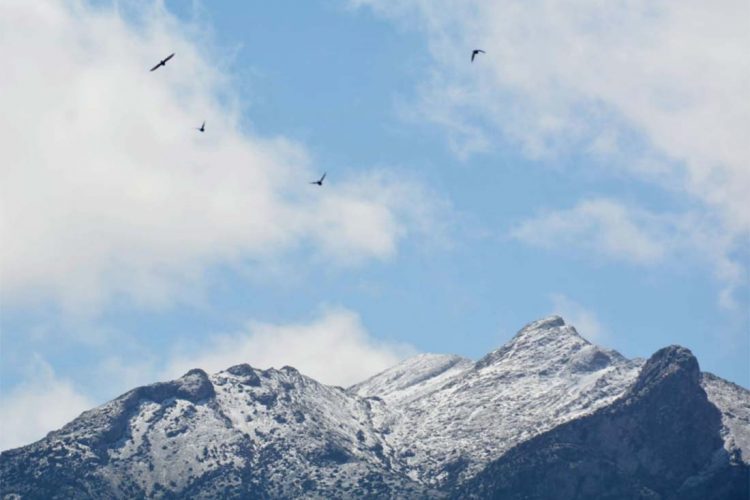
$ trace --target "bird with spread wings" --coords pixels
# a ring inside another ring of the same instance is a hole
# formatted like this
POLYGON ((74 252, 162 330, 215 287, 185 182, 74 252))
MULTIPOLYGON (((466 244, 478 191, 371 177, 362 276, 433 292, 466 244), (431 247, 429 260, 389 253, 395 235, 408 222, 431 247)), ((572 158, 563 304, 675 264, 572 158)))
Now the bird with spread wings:
POLYGON ((152 72, 162 66, 165 66, 168 61, 172 58, 174 57, 175 53, 173 53, 169 55, 169 56, 162 60, 152 68, 149 70, 152 72))
POLYGON ((480 53, 484 54, 485 52, 484 50, 478 49, 474 49, 471 56, 471 62, 473 62, 476 56, 480 53))
POLYGON ((324 173, 320 179, 315 181, 310 182, 310 184, 315 184, 319 186, 323 186, 323 182, 326 177, 327 173, 324 173))

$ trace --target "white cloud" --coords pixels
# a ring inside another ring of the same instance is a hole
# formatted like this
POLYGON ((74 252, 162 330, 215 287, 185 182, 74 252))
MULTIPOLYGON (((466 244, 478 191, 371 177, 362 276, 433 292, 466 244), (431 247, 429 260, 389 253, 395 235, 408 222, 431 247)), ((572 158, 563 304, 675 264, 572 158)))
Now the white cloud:
POLYGON ((247 132, 240 123, 240 109, 226 75, 203 48, 212 44, 197 30, 180 24, 156 2, 128 23, 112 9, 91 7, 85 2, 60 2, 49 0, 11 0, 0 4, 0 57, 7 62, 5 75, 0 81, 0 101, 4 118, 0 123, 0 233, 3 241, 0 261, 3 301, 53 300, 69 311, 95 311, 113 300, 124 297, 147 307, 188 299, 199 290, 203 275, 215 265, 237 265, 279 258, 303 244, 342 263, 393 257, 402 238, 429 223, 430 197, 415 183, 396 182, 385 174, 369 173, 343 179, 332 171, 323 190, 307 184, 320 173, 301 146, 280 137, 270 138, 247 132), (147 69, 172 51, 177 54, 166 66, 152 73, 147 69), (193 129, 206 119, 205 135, 193 129))
POLYGON ((42 438, 49 432, 59 428, 95 404, 89 398, 79 393, 69 381, 57 378, 51 367, 38 357, 31 366, 32 372, 26 382, 14 387, 9 393, 0 395, 0 451, 28 444, 42 438))
MULTIPOLYGON (((750 3, 743 0, 700 1, 637 0, 616 3, 587 0, 577 2, 504 0, 493 2, 478 0, 351 0, 350 4, 370 7, 376 12, 424 31, 434 61, 418 93, 420 97, 415 112, 447 128, 454 149, 461 156, 516 142, 533 158, 589 152, 605 166, 700 202, 701 218, 712 221, 710 233, 723 241, 706 253, 716 256, 712 266, 734 283, 738 265, 730 252, 747 243, 750 232, 750 209, 746 199, 750 186, 750 70, 746 55, 750 42, 750 3), (468 61, 473 47, 488 51, 472 64, 468 61)), ((597 216, 596 226, 614 217, 619 233, 597 238, 597 246, 607 248, 610 236, 619 241, 610 251, 628 260, 651 261, 662 257, 663 243, 642 236, 650 229, 631 227, 627 218, 611 213, 597 216), (642 241, 643 249, 621 240, 627 231, 642 241)), ((665 235, 679 240, 684 235, 665 235)), ((704 247, 712 243, 697 242, 704 247)))
POLYGON ((659 261, 668 250, 668 243, 661 239, 664 224, 653 215, 627 207, 613 200, 599 198, 590 200, 584 200, 571 209, 545 212, 535 217, 522 222, 511 231, 514 237, 529 244, 552 249, 583 249, 614 258, 640 264, 647 264, 659 261))
POLYGON ((586 308, 563 294, 556 293, 551 295, 553 305, 553 309, 552 313, 560 316, 564 318, 567 324, 573 325, 582 336, 592 342, 596 343, 601 342, 606 339, 607 333, 605 329, 594 312, 586 308))
POLYGON ((600 151, 627 150, 626 139, 616 147, 618 130, 625 134, 640 133, 659 152, 680 162, 685 189, 705 202, 720 208, 732 225, 750 229, 750 212, 743 197, 750 189, 750 143, 745 139, 750 133, 750 65, 746 64, 746 52, 750 42, 747 20, 750 16, 750 4, 742 0, 668 2, 664 0, 635 0, 614 5, 594 0, 578 2, 504 0, 499 2, 441 0, 433 1, 356 0, 351 3, 371 6, 377 11, 420 27, 427 35, 435 65, 422 93, 424 113, 473 140, 490 131, 520 141, 531 154, 546 154, 587 144, 600 151), (469 56, 474 47, 484 48, 488 53, 470 65, 469 56))
POLYGON ((734 256, 742 247, 742 241, 727 232, 713 217, 696 213, 672 214, 651 212, 607 198, 595 198, 581 201, 570 209, 546 210, 517 224, 510 232, 511 236, 527 244, 564 253, 580 253, 618 260, 641 266, 648 266, 681 263, 700 264, 712 269, 714 277, 722 284, 718 299, 719 305, 726 309, 738 309, 735 293, 739 287, 745 286, 745 269, 734 256))
POLYGON ((406 344, 380 341, 372 337, 363 326, 357 314, 345 309, 337 309, 328 311, 311 323, 278 325, 254 322, 249 324, 245 331, 229 335, 218 335, 207 339, 205 345, 197 346, 188 353, 176 353, 163 372, 162 378, 175 378, 198 366, 211 374, 242 362, 263 369, 288 365, 323 383, 345 386, 351 385, 394 365, 404 358, 415 353, 414 348, 406 344))

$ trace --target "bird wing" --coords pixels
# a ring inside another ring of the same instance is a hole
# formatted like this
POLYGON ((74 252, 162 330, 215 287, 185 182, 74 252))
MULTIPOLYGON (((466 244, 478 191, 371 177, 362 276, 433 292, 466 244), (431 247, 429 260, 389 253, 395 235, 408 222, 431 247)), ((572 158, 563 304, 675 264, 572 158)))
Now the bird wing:
POLYGON ((175 53, 173 53, 171 54, 161 62, 165 63, 170 60, 170 59, 174 57, 175 53))
POLYGON ((471 61, 473 62, 477 53, 475 52, 477 51, 473 51, 471 57, 471 61))
POLYGON ((321 177, 320 182, 322 183, 325 178, 326 178, 327 172, 324 172, 323 176, 321 177))
POLYGON ((163 64, 164 63, 160 62, 152 68, 149 70, 153 72, 154 71, 159 68, 159 67, 163 65, 163 64))
POLYGON ((484 50, 478 49, 477 52, 484 53, 482 54, 486 53, 484 50))

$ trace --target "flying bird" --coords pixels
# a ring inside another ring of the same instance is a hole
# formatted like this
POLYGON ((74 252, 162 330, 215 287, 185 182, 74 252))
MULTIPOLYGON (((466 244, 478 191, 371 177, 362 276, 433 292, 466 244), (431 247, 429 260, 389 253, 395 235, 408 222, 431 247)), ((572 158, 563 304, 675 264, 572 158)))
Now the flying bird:
POLYGON ((165 66, 168 61, 173 57, 174 57, 175 53, 173 53, 169 55, 169 56, 162 60, 150 70, 152 72, 162 66, 165 66))
POLYGON ((471 62, 473 62, 476 56, 480 53, 484 54, 485 52, 484 50, 478 49, 474 49, 471 56, 471 62))
POLYGON ((201 126, 202 127, 197 128, 197 130, 201 132, 205 132, 205 122, 204 120, 201 126))
POLYGON ((319 180, 310 182, 310 184, 315 184, 319 186, 322 186, 327 173, 324 173, 320 179, 319 180))

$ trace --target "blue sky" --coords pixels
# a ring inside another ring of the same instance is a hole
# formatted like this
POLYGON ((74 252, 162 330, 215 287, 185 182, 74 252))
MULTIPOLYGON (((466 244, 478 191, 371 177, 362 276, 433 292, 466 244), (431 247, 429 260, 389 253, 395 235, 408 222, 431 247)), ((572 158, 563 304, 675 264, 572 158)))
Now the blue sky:
POLYGON ((743 195, 749 183, 747 71, 739 55, 748 35, 735 20, 748 6, 727 0, 725 8, 639 4, 603 11, 592 1, 561 15, 553 1, 510 9, 514 3, 347 1, 234 3, 140 2, 10 2, 0 9, 0 29, 10 34, 0 44, 11 63, 11 77, 0 84, 0 98, 14 125, 4 125, 3 241, 9 241, 3 260, 1 380, 5 423, 2 448, 34 440, 88 406, 111 399, 136 384, 172 377, 194 364, 214 371, 243 360, 262 367, 290 364, 329 383, 346 385, 416 352, 446 352, 476 358, 506 342, 525 323, 552 313, 561 314, 588 339, 632 357, 646 357, 665 344, 683 344, 696 354, 703 369, 748 387, 750 304, 747 275, 749 215, 743 195), (24 54, 12 47, 30 19, 38 32, 24 54), (176 58, 154 73, 137 73, 173 51, 176 58), (325 170, 329 175, 323 189, 306 184, 325 170), (39 416, 44 401, 57 402, 58 411, 39 416), (468 57, 475 46, 488 51, 471 64, 468 57), (49 58, 42 69, 23 61, 49 58), (208 120, 203 136, 193 129, 208 120))

